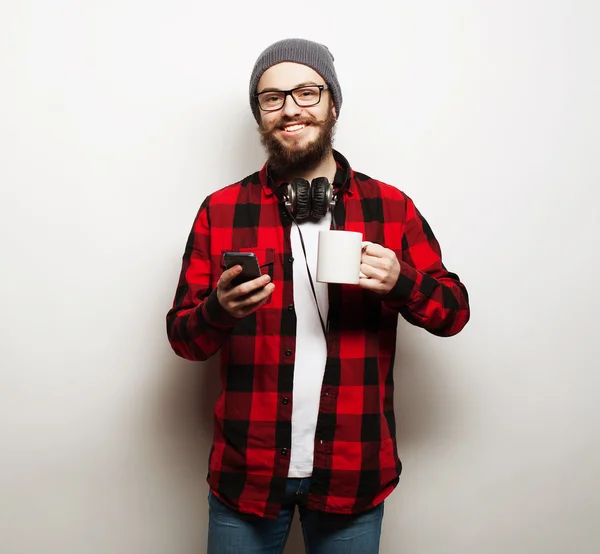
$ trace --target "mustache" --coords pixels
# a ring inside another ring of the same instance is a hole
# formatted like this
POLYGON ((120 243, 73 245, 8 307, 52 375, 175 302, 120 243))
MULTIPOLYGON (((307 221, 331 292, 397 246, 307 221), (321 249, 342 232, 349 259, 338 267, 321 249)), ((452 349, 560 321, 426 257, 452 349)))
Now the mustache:
POLYGON ((266 128, 260 127, 259 132, 263 135, 267 135, 271 133, 276 130, 283 130, 287 126, 291 124, 301 124, 322 125, 326 122, 318 120, 314 117, 310 116, 301 117, 301 118, 286 116, 282 116, 278 121, 273 123, 270 127, 266 128))
POLYGON ((280 119, 280 126, 288 125, 291 123, 316 123, 319 121, 313 116, 308 115, 304 117, 298 118, 287 116, 282 116, 280 119))

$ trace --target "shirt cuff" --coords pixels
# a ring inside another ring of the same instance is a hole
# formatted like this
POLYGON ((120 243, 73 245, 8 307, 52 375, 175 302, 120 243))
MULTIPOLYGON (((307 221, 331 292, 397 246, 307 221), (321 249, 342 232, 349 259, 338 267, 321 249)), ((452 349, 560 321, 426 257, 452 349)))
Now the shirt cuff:
POLYGON ((214 289, 207 298, 202 307, 203 315, 207 323, 213 327, 224 330, 233 328, 238 323, 239 319, 232 316, 222 307, 218 299, 216 289, 214 289))
POLYGON ((399 260, 401 270, 397 281, 395 285, 385 297, 386 300, 397 302, 407 302, 413 294, 418 290, 417 284, 418 278, 418 271, 403 260, 399 260))

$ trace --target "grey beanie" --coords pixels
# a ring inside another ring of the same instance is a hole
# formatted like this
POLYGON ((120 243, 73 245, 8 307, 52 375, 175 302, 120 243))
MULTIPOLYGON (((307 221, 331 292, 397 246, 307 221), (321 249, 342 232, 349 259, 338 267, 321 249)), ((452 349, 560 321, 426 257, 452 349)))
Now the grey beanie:
POLYGON ((269 46, 261 53, 256 62, 250 78, 249 93, 251 109, 257 122, 260 122, 260 115, 257 100, 255 96, 258 83, 263 73, 272 66, 282 62, 294 62, 308 66, 320 74, 327 84, 332 94, 338 117, 340 112, 342 103, 342 94, 333 63, 334 57, 326 46, 306 39, 284 39, 269 46))

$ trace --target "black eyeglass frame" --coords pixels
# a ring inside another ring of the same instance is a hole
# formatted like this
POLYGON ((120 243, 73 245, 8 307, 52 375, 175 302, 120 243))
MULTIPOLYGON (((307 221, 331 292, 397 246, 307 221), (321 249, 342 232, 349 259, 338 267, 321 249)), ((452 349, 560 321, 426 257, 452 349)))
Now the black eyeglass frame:
POLYGON ((323 91, 330 90, 328 86, 329 85, 307 84, 288 90, 274 90, 264 91, 260 93, 256 93, 255 96, 259 109, 265 112, 274 112, 283 109, 286 103, 288 95, 292 97, 297 106, 302 108, 307 107, 311 107, 319 104, 322 98, 323 91), (308 88, 319 88, 319 97, 317 101, 311 104, 306 104, 302 105, 298 103, 292 92, 299 90, 305 89, 308 88), (282 105, 278 108, 270 109, 266 109, 261 106, 260 97, 262 95, 268 94, 271 93, 283 93, 284 95, 282 105))

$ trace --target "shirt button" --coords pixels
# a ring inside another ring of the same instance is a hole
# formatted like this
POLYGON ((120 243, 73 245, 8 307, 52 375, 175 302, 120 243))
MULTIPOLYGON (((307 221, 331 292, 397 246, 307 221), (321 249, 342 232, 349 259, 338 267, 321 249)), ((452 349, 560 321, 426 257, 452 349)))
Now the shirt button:
POLYGON ((292 350, 288 349, 285 351, 285 355, 289 357, 290 356, 292 355, 292 350))
POLYGON ((282 448, 281 450, 281 454, 285 456, 286 454, 287 456, 287 448, 282 448))
POLYGON ((287 405, 289 403, 289 399, 288 397, 284 397, 282 401, 283 403, 283 404, 287 405))
POLYGON ((295 305, 292 304, 288 305, 288 309, 289 311, 293 311, 294 310, 294 306, 295 305))
POLYGON ((288 259, 289 264, 290 263, 293 263, 294 259, 293 255, 292 257, 291 255, 288 259))

